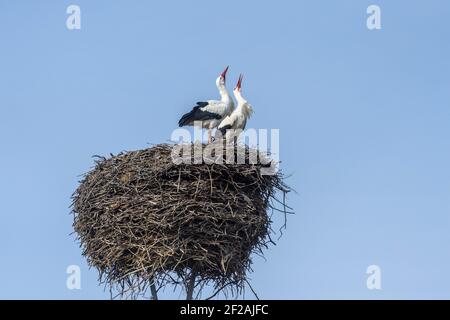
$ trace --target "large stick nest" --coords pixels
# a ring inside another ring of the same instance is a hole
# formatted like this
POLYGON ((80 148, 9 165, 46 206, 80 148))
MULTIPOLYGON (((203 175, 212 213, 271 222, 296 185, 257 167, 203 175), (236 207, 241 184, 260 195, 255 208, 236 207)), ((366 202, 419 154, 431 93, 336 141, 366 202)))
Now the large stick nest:
POLYGON ((287 213, 283 195, 289 190, 283 183, 281 173, 270 175, 261 174, 262 163, 248 164, 248 147, 245 164, 175 164, 171 155, 173 145, 161 144, 147 149, 123 153, 107 158, 97 157, 95 168, 84 176, 73 197, 74 228, 89 264, 98 269, 101 281, 119 290, 119 294, 143 294, 152 283, 159 287, 169 284, 188 286, 191 279, 198 289, 210 282, 215 289, 231 288, 232 295, 241 292, 247 280, 246 275, 251 269, 251 253, 261 254, 271 240, 271 220, 269 214, 271 208, 278 210, 274 204, 279 203, 282 212, 287 213), (274 197, 281 194, 281 201, 274 197))

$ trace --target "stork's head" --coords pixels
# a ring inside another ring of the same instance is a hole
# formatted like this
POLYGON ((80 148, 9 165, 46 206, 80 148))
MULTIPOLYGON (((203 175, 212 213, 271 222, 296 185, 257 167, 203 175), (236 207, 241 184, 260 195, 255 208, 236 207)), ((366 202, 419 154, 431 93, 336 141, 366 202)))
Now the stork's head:
POLYGON ((242 81, 243 77, 243 74, 240 74, 238 81, 234 89, 234 93, 236 94, 236 93, 240 94, 241 90, 242 81))
POLYGON ((216 81, 217 85, 224 86, 226 82, 226 74, 229 68, 229 66, 227 66, 219 76, 216 81))

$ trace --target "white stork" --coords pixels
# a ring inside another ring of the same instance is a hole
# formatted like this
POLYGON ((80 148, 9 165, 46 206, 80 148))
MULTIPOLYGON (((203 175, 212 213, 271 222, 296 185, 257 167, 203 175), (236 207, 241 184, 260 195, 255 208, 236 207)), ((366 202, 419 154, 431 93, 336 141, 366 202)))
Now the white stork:
POLYGON ((243 75, 240 75, 239 79, 236 86, 233 91, 235 97, 238 103, 237 108, 228 116, 222 121, 218 127, 218 131, 228 140, 233 136, 235 131, 240 131, 245 129, 246 123, 248 119, 249 119, 253 112, 252 106, 242 97, 241 92, 241 87, 242 83, 243 75), (230 129, 231 136, 228 135, 226 131, 230 129))
POLYGON ((234 102, 225 85, 226 83, 226 74, 229 67, 227 66, 223 72, 219 76, 216 80, 216 85, 219 91, 222 100, 210 100, 198 102, 191 111, 183 115, 179 121, 179 126, 185 126, 196 125, 195 122, 200 121, 203 128, 208 128, 208 143, 212 142, 211 130, 217 127, 226 116, 230 115, 234 108, 234 102))

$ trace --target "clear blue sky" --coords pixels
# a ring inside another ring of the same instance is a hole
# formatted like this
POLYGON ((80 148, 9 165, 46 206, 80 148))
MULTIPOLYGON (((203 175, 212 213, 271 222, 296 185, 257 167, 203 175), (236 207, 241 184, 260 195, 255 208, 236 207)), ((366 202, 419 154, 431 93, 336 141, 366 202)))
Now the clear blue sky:
MULTIPOLYGON (((261 298, 307 299, 311 298, 368 299, 391 298, 450 298, 450 50, 450 3, 444 0, 416 1, 208 1, 0 1, 0 197, 1 229, 0 298, 108 299, 110 294, 97 285, 97 272, 89 269, 71 232, 70 196, 78 184, 78 176, 91 168, 93 154, 105 155, 167 141, 179 118, 196 101, 217 96, 214 80, 224 66, 230 64, 230 81, 234 82, 240 72, 245 73, 244 94, 253 105, 256 113, 247 125, 256 128, 280 128, 282 170, 293 175, 287 182, 298 191, 287 199, 298 213, 290 218, 284 237, 267 252, 267 261, 256 258, 251 282, 261 298), (66 6, 78 3, 82 11, 82 30, 70 31, 66 28, 66 6), (382 30, 370 31, 366 28, 366 7, 377 3, 382 9, 382 30), (82 268, 82 290, 66 289, 66 266, 77 263, 82 268), (382 291, 366 289, 366 267, 379 264, 382 272, 382 291)), ((162 297, 178 297, 167 291, 162 297)))

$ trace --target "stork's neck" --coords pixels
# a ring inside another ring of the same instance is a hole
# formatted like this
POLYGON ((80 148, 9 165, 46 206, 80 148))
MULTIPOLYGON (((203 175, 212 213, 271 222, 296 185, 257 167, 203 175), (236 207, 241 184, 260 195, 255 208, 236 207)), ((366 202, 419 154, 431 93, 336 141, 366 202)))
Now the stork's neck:
POLYGON ((217 87, 218 88, 221 98, 222 101, 227 103, 231 101, 232 99, 225 85, 218 82, 217 87))
POLYGON ((225 85, 225 80, 220 75, 216 80, 216 85, 219 91, 221 98, 222 101, 228 104, 232 100, 225 85))
POLYGON ((241 92, 238 90, 234 90, 234 95, 238 103, 238 105, 236 109, 237 112, 242 114, 246 117, 244 118, 250 118, 253 112, 253 110, 251 106, 246 99, 242 97, 241 92))
POLYGON ((238 103, 238 108, 243 106, 243 105, 247 104, 247 100, 245 100, 242 96, 240 91, 236 90, 235 89, 234 94, 236 99, 238 103))

